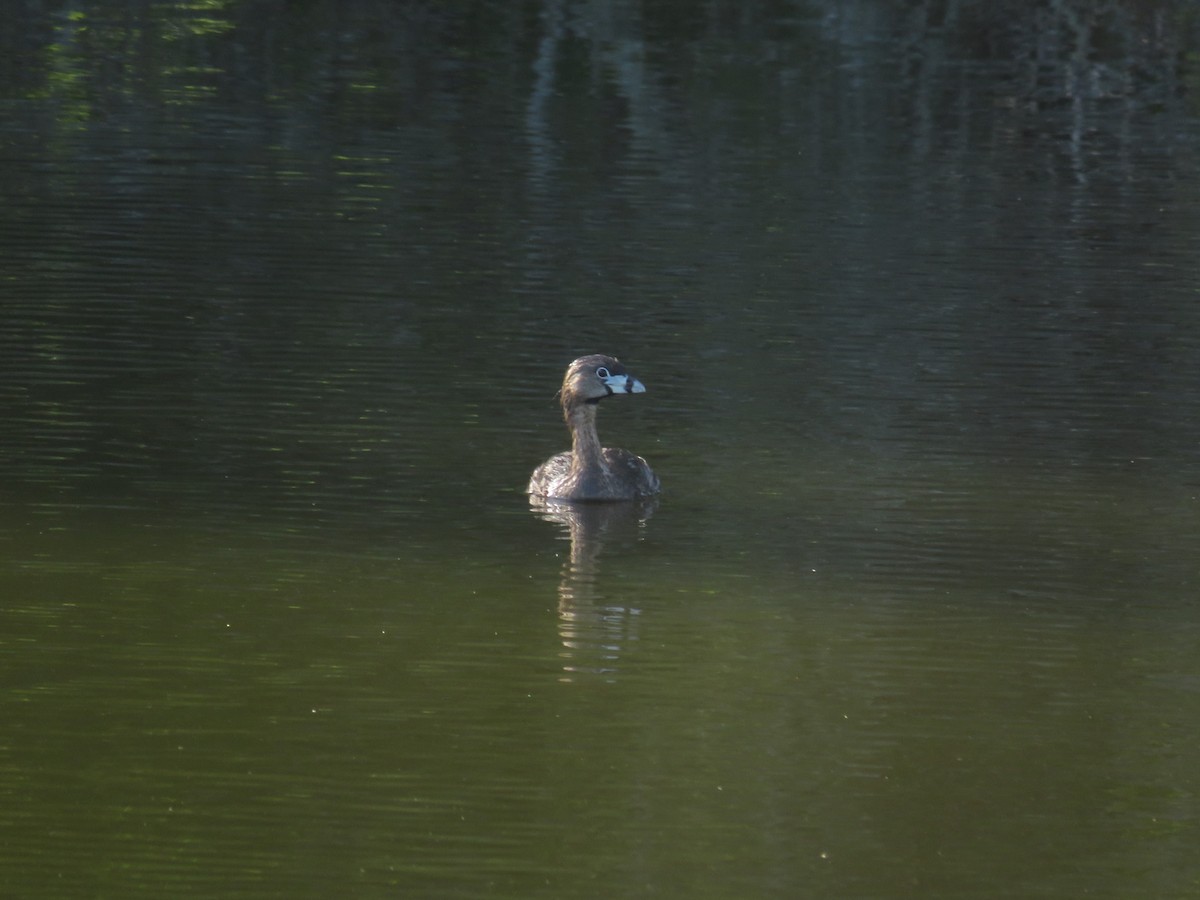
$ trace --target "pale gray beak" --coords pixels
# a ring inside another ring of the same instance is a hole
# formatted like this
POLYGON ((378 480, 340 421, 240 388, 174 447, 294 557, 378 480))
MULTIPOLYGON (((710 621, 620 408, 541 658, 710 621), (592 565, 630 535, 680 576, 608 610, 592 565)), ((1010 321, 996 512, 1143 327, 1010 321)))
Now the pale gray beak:
POLYGON ((642 393, 646 392, 644 385, 639 381, 630 375, 626 374, 618 375, 612 374, 603 379, 607 387, 614 393, 642 393))

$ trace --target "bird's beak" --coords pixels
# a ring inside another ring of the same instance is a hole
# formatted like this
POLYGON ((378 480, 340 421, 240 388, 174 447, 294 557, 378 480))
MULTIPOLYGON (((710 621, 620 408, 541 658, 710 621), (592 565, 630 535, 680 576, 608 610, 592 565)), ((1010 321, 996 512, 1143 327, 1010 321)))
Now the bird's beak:
POLYGON ((610 375, 603 380, 607 387, 614 393, 642 393, 646 392, 644 385, 639 381, 630 375, 626 374, 620 375, 610 375))

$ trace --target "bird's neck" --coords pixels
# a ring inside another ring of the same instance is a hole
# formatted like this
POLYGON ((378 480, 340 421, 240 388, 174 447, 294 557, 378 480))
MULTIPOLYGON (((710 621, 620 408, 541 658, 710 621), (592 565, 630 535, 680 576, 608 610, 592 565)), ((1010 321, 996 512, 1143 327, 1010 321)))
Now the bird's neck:
POLYGON ((572 468, 577 471, 602 467, 602 450, 596 426, 596 404, 580 403, 565 410, 565 416, 568 427, 572 435, 572 468))

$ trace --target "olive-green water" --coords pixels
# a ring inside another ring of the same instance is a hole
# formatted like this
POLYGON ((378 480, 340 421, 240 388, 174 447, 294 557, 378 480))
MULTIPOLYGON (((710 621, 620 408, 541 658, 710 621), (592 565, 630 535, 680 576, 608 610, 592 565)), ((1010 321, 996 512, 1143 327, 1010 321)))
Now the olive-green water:
POLYGON ((0 81, 0 889, 2 897, 839 898, 1200 897, 1200 120, 1192 91, 1200 34, 1184 3, 1118 4, 1068 15, 1067 4, 314 3, 27 4, 6 11, 0 81), (522 488, 534 465, 567 445, 554 395, 567 362, 586 351, 618 354, 649 390, 601 404, 601 437, 646 456, 665 484, 657 507, 531 508, 522 488))

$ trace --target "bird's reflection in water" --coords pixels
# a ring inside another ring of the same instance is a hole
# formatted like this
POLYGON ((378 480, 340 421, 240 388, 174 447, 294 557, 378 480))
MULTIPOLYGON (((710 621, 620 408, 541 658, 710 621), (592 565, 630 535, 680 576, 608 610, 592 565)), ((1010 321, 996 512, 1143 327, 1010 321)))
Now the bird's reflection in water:
POLYGON ((558 595, 559 635, 562 643, 563 675, 561 680, 572 681, 583 675, 615 677, 623 648, 637 639, 637 619, 641 611, 604 594, 598 587, 599 556, 606 545, 636 541, 641 530, 657 506, 657 499, 615 503, 577 503, 530 496, 531 508, 543 518, 562 527, 570 542, 569 557, 564 561, 558 595))

